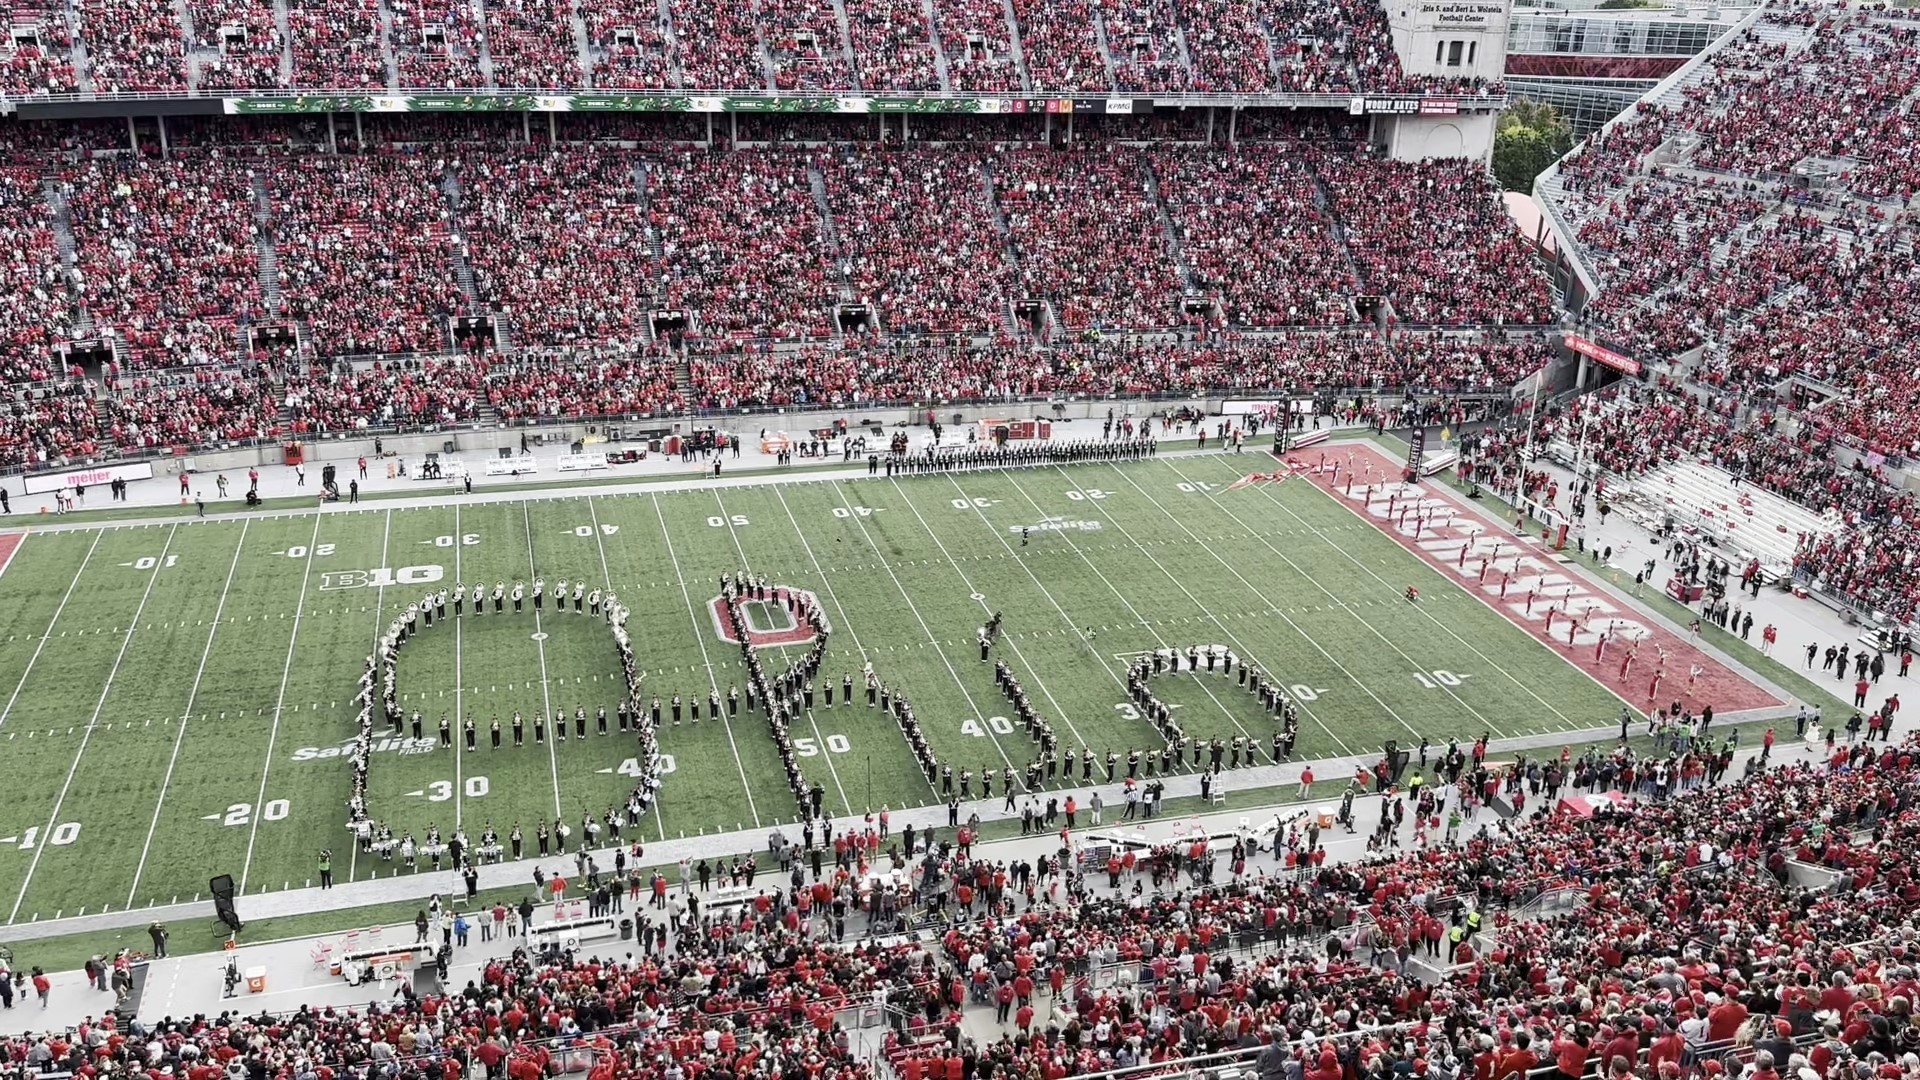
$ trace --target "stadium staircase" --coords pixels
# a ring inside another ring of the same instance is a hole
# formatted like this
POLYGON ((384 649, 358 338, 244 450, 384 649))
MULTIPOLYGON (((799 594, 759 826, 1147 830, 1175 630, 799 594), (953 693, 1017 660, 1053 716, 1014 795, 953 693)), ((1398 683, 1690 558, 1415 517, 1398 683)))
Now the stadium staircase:
MULTIPOLYGON (((832 270, 838 304, 856 303, 854 291, 847 278, 845 261, 839 248, 833 212, 829 198, 823 173, 815 166, 808 164, 807 173, 810 190, 819 218, 823 251, 832 270)), ((836 318, 834 328, 836 336, 840 336, 840 328, 836 318)))
POLYGON ((1003 7, 1009 35, 1008 40, 1012 54, 1023 88, 1030 92, 1033 88, 1032 80, 1025 63, 1023 43, 1012 0, 1002 0, 1003 7))
MULTIPOLYGON (((478 294, 475 278, 467 253, 465 241, 458 232, 450 232, 449 237, 449 260, 466 303, 467 313, 480 313, 486 309, 478 294)), ((440 188, 445 198, 449 213, 449 221, 457 224, 460 220, 461 206, 461 194, 457 177, 450 168, 441 180, 440 188)))
POLYGON ((280 316, 283 306, 277 251, 272 241, 268 191, 264 174, 257 171, 252 179, 254 199, 254 215, 258 230, 256 242, 258 253, 257 271, 261 295, 267 312, 276 318, 280 316))
POLYGON ((685 351, 676 353, 674 363, 674 384, 683 401, 691 401, 693 397, 693 382, 690 371, 690 364, 685 351))
POLYGON ((1621 499, 1635 504, 1655 521, 1669 514, 1677 525, 1714 541, 1723 555, 1737 564, 1757 557, 1764 569, 1784 577, 1789 575, 1793 556, 1803 536, 1818 536, 1838 531, 1843 524, 1836 513, 1820 514, 1753 484, 1738 481, 1726 470, 1692 459, 1681 459, 1630 482, 1621 499))
POLYGON ((953 92, 953 86, 950 64, 944 50, 939 31, 934 0, 921 0, 923 15, 930 32, 930 40, 936 69, 942 91, 949 94, 953 92))
MULTIPOLYGON (((1002 255, 1009 266, 1018 266, 1008 223, 996 196, 992 166, 983 160, 980 165, 981 191, 992 222, 1002 242, 1002 255)), ((1016 339, 1030 337, 1023 323, 1015 314, 1010 298, 1000 305, 1000 314, 1006 334, 1016 339)))
MULTIPOLYGON (((848 70, 856 81, 854 85, 859 85, 857 80, 859 68, 852 45, 849 24, 849 19, 843 0, 832 0, 841 52, 845 59, 848 70)), ((885 87, 866 88, 868 92, 885 92, 885 87)))
POLYGON ((287 0, 272 0, 275 23, 282 42, 280 65, 281 84, 289 86, 293 84, 293 64, 292 45, 293 37, 289 9, 287 0))
POLYGON ((377 5, 377 21, 379 29, 379 45, 384 64, 388 74, 388 88, 398 88, 400 83, 398 55, 392 44, 393 32, 393 19, 391 10, 384 1, 377 5))
POLYGON ((1147 196, 1153 201, 1160 223, 1165 241, 1180 274, 1184 289, 1190 294, 1200 295, 1203 291, 1202 284, 1185 255, 1181 231, 1173 220, 1164 201, 1160 196, 1160 184, 1150 160, 1142 155, 1141 168, 1147 196))
POLYGON ((50 211, 56 245, 69 295, 69 307, 77 313, 73 328, 73 338, 92 338, 95 329, 93 319, 75 285, 77 278, 77 246, 72 230, 70 209, 59 189, 59 182, 54 176, 43 177, 43 193, 50 211))
MULTIPOLYGON (((596 57, 587 23, 577 4, 569 3, 563 5, 567 13, 567 22, 572 32, 575 53, 581 69, 588 77, 583 79, 583 84, 590 82, 596 65, 596 57)), ((681 85, 678 81, 679 74, 676 69, 672 74, 674 85, 681 85)))
POLYGON ((671 77, 675 80, 674 85, 687 86, 683 70, 678 61, 680 47, 684 47, 684 41, 679 38, 679 32, 672 22, 670 4, 669 0, 656 0, 656 9, 659 15, 661 28, 669 28, 667 32, 673 40, 668 41, 666 49, 668 66, 671 77))
MULTIPOLYGON (((772 92, 777 92, 775 68, 772 58, 772 53, 767 43, 756 0, 747 0, 748 5, 754 13, 753 24, 754 29, 755 53, 761 67, 764 86, 760 88, 772 92)), ((682 41, 682 47, 688 47, 689 43, 682 41)))
POLYGON ((1095 17, 1091 20, 1096 47, 1105 65, 1109 88, 1117 86, 1117 68, 1102 21, 1095 9, 1095 17))
MULTIPOLYGON (((491 35, 489 31, 489 22, 483 10, 479 15, 481 29, 477 39, 477 47, 474 53, 475 64, 480 73, 485 84, 490 87, 498 88, 491 52, 491 35)), ((484 5, 476 3, 474 7, 483 7, 484 5)))

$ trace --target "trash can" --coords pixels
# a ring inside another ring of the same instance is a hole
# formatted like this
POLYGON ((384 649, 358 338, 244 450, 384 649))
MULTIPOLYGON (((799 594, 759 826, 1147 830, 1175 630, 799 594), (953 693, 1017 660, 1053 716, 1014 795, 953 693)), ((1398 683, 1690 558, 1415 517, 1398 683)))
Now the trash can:
POLYGON ((451 455, 456 452, 454 440, 445 440, 443 443, 443 454, 451 455))
POLYGON ((634 922, 632 918, 628 917, 621 920, 619 925, 620 933, 620 937, 622 941, 632 941, 634 934, 634 922))

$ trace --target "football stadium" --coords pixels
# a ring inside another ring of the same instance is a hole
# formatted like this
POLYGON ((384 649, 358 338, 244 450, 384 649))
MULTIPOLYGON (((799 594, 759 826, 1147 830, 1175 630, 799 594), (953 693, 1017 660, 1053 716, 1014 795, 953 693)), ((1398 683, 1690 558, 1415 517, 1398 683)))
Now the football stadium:
POLYGON ((1920 584, 1919 356, 1920 20, 1911 5, 1657 0, 749 0, 24 0, 0 50, 0 1079, 111 1080, 1120 1080, 1920 1080, 1920 762, 1901 708, 1920 584))

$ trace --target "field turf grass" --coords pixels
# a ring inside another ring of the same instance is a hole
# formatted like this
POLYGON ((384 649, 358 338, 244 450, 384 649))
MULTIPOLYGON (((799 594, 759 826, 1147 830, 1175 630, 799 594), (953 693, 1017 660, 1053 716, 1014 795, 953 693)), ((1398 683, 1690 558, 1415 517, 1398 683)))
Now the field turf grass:
MULTIPOLYGON (((444 505, 35 533, 23 543, 0 580, 0 920, 19 921, 190 900, 227 872, 251 895, 313 882, 318 848, 332 847, 336 882, 399 872, 399 864, 356 854, 344 825, 356 681, 369 648, 391 613, 434 586, 540 577, 611 586, 631 608, 635 649, 651 693, 691 698, 745 683, 736 648, 718 639, 710 609, 720 573, 744 569, 817 593, 832 630, 825 672, 857 674, 865 661, 909 695, 938 756, 978 770, 1025 764, 1033 751, 978 656, 974 632, 992 610, 1005 613, 1002 655, 1065 740, 1100 751, 1148 745, 1152 731, 1124 702, 1125 657, 1158 646, 1223 645, 1294 686, 1303 714, 1297 758, 1376 752, 1381 744, 1601 728, 1617 715, 1619 699, 1306 482, 1224 490, 1270 460, 1250 453, 972 475, 845 480, 444 505), (1408 583, 1423 590, 1417 608, 1400 599, 1408 583)), ((433 737, 440 713, 475 717, 481 750, 381 750, 371 758, 371 812, 399 832, 523 826, 531 853, 536 822, 602 812, 629 791, 633 741, 613 734, 523 747, 487 748, 490 718, 616 705, 614 650, 603 623, 570 613, 509 613, 435 624, 401 651, 401 689, 433 737)), ((796 815, 763 721, 744 712, 733 723, 689 722, 661 733, 672 767, 642 839, 771 827, 796 815)), ((829 814, 938 802, 893 724, 865 704, 816 709, 793 731, 807 775, 824 785, 829 814)), ((1226 680, 1181 678, 1156 687, 1193 735, 1270 739, 1273 722, 1226 680)))

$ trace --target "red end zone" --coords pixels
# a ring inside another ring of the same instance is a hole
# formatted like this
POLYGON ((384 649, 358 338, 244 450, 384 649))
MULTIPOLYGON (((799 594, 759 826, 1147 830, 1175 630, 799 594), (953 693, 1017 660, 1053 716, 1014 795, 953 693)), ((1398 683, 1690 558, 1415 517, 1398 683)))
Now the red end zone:
POLYGON ((0 573, 4 573, 15 553, 23 543, 27 534, 23 532, 0 534, 0 573))
POLYGON ((1521 539, 1505 527, 1465 508, 1453 491, 1441 484, 1411 485, 1400 483, 1401 467, 1375 449, 1357 445, 1288 456, 1289 466, 1443 574, 1644 713, 1679 699, 1695 710, 1709 704, 1719 714, 1778 707, 1787 702, 1596 584, 1574 562, 1557 563, 1542 545, 1521 539))

